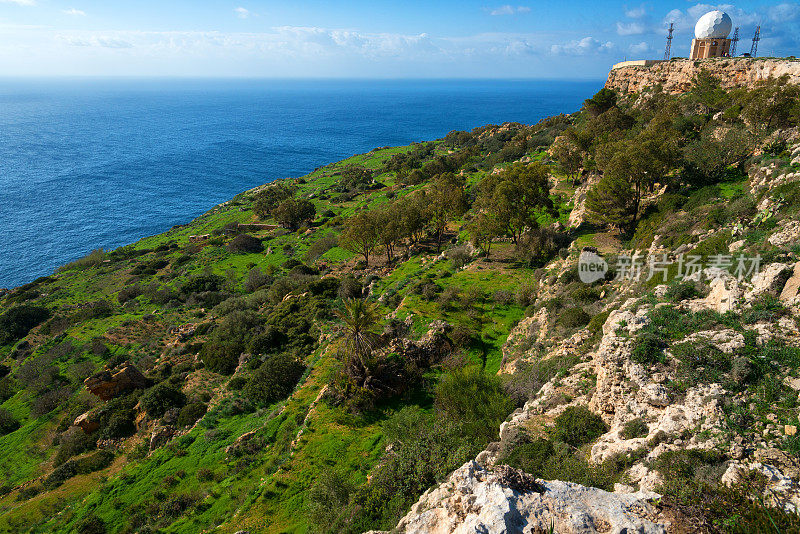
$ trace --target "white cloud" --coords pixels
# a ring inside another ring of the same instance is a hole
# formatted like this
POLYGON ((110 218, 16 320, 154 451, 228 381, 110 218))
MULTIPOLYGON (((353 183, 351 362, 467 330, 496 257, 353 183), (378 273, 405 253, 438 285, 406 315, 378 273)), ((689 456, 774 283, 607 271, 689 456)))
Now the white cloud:
POLYGON ((239 18, 244 19, 249 18, 252 14, 249 10, 245 8, 240 6, 235 8, 234 11, 239 18))
POLYGON ((638 22, 616 22, 616 28, 617 34, 621 36, 636 35, 640 35, 645 33, 648 31, 644 23, 638 22))
POLYGON ((511 5, 504 5, 490 11, 490 14, 494 16, 513 15, 518 14, 529 13, 531 10, 531 8, 526 6, 519 6, 515 7, 511 5))
POLYGON ((629 47, 630 52, 634 54, 644 54, 649 52, 652 50, 650 46, 647 42, 639 42, 641 43, 631 44, 629 47))
POLYGON ((768 13, 769 18, 774 22, 784 22, 796 20, 800 14, 800 5, 793 3, 783 3, 769 8, 768 13))
POLYGON ((71 8, 62 11, 64 14, 72 16, 84 16, 87 14, 83 11, 75 8, 71 8))
POLYGON ((550 47, 551 54, 556 55, 585 55, 601 53, 609 51, 614 48, 614 44, 610 42, 602 42, 588 35, 582 39, 573 41, 563 44, 555 44, 550 47))
POLYGON ((16 4, 22 6, 35 6, 37 1, 33 0, 0 0, 0 3, 11 3, 16 4))
POLYGON ((647 11, 644 5, 642 5, 637 8, 631 8, 626 10, 625 13, 626 17, 634 19, 640 19, 645 17, 647 11))
POLYGON ((80 47, 93 47, 115 49, 124 49, 133 48, 133 44, 117 37, 100 35, 92 35, 84 37, 73 35, 59 35, 58 39, 71 46, 80 47))

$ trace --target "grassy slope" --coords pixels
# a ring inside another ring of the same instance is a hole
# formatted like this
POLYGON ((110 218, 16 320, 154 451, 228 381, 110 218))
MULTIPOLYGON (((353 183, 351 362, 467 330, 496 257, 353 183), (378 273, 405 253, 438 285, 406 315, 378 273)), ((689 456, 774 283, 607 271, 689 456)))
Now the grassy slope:
MULTIPOLYGON (((146 504, 183 494, 201 501, 190 515, 163 518, 164 532, 196 532, 220 526, 222 533, 246 528, 269 532, 304 532, 308 530, 303 497, 322 466, 345 468, 357 483, 362 482, 383 453, 379 421, 393 413, 390 406, 379 419, 355 421, 340 409, 320 403, 308 414, 334 362, 330 357, 318 354, 310 374, 286 403, 256 413, 235 415, 212 410, 192 431, 144 459, 124 461, 119 457, 111 467, 96 473, 74 477, 57 489, 24 501, 17 489, 0 498, 0 532, 16 532, 21 530, 71 532, 77 519, 92 511, 119 531, 132 511, 146 516, 155 512, 146 504), (225 450, 242 434, 256 429, 266 446, 247 462, 226 457, 225 450), (199 469, 214 472, 210 481, 206 472, 198 480, 199 469), (302 427, 302 437, 295 446, 290 445, 302 427)), ((119 343, 114 350, 128 355, 134 363, 159 357, 169 339, 165 335, 155 344, 149 335, 197 318, 197 312, 167 307, 140 296, 135 306, 116 307, 116 294, 127 284, 132 268, 159 257, 173 262, 189 244, 189 235, 209 233, 231 222, 254 221, 249 195, 242 194, 185 225, 145 239, 127 248, 147 252, 140 256, 62 272, 43 285, 37 303, 55 309, 103 299, 115 304, 114 314, 67 327, 60 340, 68 339, 80 346, 103 334, 119 343), (180 248, 153 252, 174 243, 180 248)), ((415 314, 414 331, 421 334, 430 321, 439 318, 480 330, 482 343, 469 351, 473 358, 483 361, 492 373, 500 367, 501 347, 513 323, 524 314, 517 305, 493 306, 478 300, 471 315, 460 309, 440 314, 437 307, 411 292, 412 282, 432 276, 442 289, 452 287, 490 297, 497 290, 512 291, 531 274, 526 269, 501 269, 482 262, 455 273, 447 261, 413 257, 380 281, 381 289, 393 288, 403 299, 397 317, 415 314)), ((32 400, 21 392, 1 405, 23 421, 22 429, 0 438, 0 465, 5 466, 6 484, 12 487, 50 472, 51 440, 59 420, 75 414, 54 413, 36 418, 29 415, 32 400)), ((182 274, 167 267, 139 282, 165 288, 178 288, 189 276, 209 271, 242 280, 252 267, 280 266, 287 258, 283 247, 290 246, 300 258, 313 239, 329 230, 323 226, 310 238, 292 233, 272 237, 268 231, 255 234, 267 238, 271 253, 232 255, 220 246, 206 246, 193 253, 182 274)), ((376 177, 386 188, 341 204, 316 198, 333 183, 335 170, 352 163, 375 169, 393 154, 409 150, 409 146, 373 151, 318 170, 301 180, 301 194, 313 197, 319 214, 329 209, 345 217, 361 206, 386 202, 386 192, 396 185, 392 174, 376 177)), ((59 359, 58 364, 65 374, 80 361, 92 361, 98 368, 106 358, 84 351, 59 359)), ((347 261, 354 255, 336 247, 323 256, 328 261, 347 261)), ((0 360, 11 353, 12 347, 0 347, 0 360)), ((43 340, 48 335, 34 330, 33 337, 43 340)))

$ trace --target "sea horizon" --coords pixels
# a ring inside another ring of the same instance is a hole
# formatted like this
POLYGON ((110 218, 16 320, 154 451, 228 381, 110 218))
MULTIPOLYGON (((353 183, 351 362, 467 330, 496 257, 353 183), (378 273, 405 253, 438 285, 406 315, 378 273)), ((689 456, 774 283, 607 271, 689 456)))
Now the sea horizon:
POLYGON ((441 138, 452 130, 466 130, 492 123, 512 122, 533 123, 545 117, 577 110, 582 102, 602 86, 603 81, 496 79, 344 79, 133 77, 16 78, 0 77, 0 156, 5 209, 0 209, 0 249, 9 252, 0 256, 0 288, 22 285, 98 248, 114 249, 189 221, 240 192, 279 178, 298 178, 320 166, 381 146, 395 146, 441 138))

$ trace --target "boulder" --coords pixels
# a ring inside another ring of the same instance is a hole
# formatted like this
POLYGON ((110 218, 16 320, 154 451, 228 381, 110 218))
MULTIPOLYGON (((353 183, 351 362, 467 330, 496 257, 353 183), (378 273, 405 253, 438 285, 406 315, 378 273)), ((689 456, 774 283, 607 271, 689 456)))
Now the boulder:
POLYGON ((86 434, 90 434, 94 432, 98 429, 100 425, 100 421, 96 418, 96 414, 92 411, 83 414, 77 417, 74 422, 73 425, 81 428, 86 434))
POLYGON ((613 493, 568 482, 539 480, 521 471, 505 466, 489 470, 470 460, 456 471, 440 486, 426 492, 399 523, 396 530, 402 532, 440 534, 485 532, 490 533, 552 532, 578 534, 601 532, 620 533, 661 534, 667 532, 667 522, 659 520, 657 509, 649 503, 660 496, 653 493, 613 493))
POLYGON ((766 294, 777 296, 781 291, 793 272, 789 265, 781 263, 772 263, 752 277, 753 288, 749 291, 745 293, 745 299, 749 301, 761 295, 766 294))
POLYGON ((85 379, 84 384, 90 392, 103 400, 109 400, 114 398, 125 392, 135 389, 147 387, 148 381, 135 366, 126 362, 117 367, 112 370, 104 370, 85 379))
POLYGON ((794 265, 794 268, 792 274, 786 282, 780 294, 780 300, 784 302, 789 302, 791 301, 800 295, 800 261, 794 265))

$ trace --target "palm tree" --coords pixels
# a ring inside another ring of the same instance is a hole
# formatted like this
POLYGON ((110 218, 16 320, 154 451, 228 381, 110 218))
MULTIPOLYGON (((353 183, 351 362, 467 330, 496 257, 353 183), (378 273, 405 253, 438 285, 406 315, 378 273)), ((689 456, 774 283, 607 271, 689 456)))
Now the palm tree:
POLYGON ((379 320, 379 314, 375 304, 367 301, 355 298, 349 298, 344 301, 343 308, 335 311, 335 315, 344 323, 346 332, 343 342, 343 347, 350 361, 356 360, 363 366, 367 365, 367 360, 377 342, 378 335, 375 330, 379 320))

